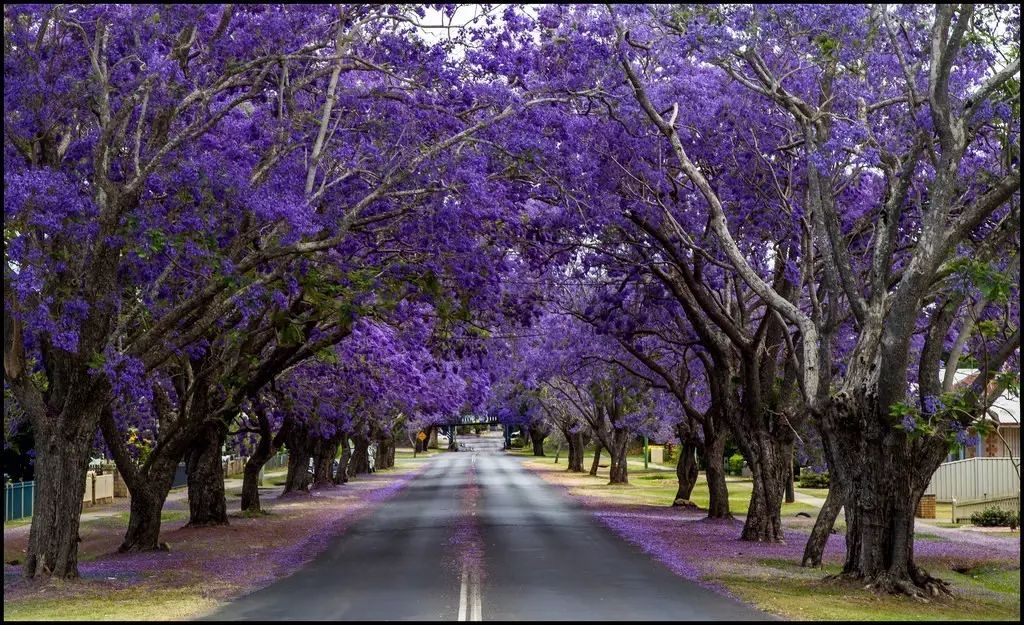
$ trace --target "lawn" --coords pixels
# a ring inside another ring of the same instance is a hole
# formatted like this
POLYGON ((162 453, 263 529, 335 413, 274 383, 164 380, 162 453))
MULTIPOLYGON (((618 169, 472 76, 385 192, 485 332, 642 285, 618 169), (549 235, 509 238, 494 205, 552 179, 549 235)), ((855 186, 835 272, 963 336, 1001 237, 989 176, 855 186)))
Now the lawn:
MULTIPOLYGON (((644 469, 631 463, 628 469, 629 485, 608 485, 608 468, 599 468, 597 477, 583 474, 584 481, 572 487, 572 493, 581 495, 598 494, 607 501, 623 505, 670 506, 675 499, 678 483, 674 471, 652 468, 644 469)), ((735 514, 745 514, 748 507, 752 490, 752 478, 727 476, 730 510, 735 514)), ((555 471, 565 469, 567 461, 564 452, 556 465, 553 457, 540 458, 522 450, 515 450, 516 455, 530 456, 527 462, 534 466, 555 471)), ((706 509, 710 499, 709 490, 702 472, 689 500, 706 509)), ((783 505, 783 514, 790 517, 801 511, 815 516, 817 508, 809 504, 795 502, 783 505)), ((585 455, 584 468, 588 470, 594 453, 588 451, 585 455)), ((642 455, 628 458, 642 464, 642 455)), ((607 457, 603 455, 602 464, 607 457)))
MULTIPOLYGON (((564 459, 555 465, 552 458, 534 458, 530 453, 513 453, 523 457, 523 464, 583 503, 600 522, 681 576, 741 598, 770 613, 798 620, 1020 620, 1020 576, 1019 533, 1008 536, 963 531, 962 536, 938 533, 932 525, 920 524, 915 549, 918 564, 950 583, 954 596, 924 603, 911 598, 876 594, 858 584, 826 577, 839 571, 845 551, 841 534, 830 537, 823 570, 799 567, 802 550, 817 509, 805 503, 784 504, 782 517, 786 540, 783 544, 746 543, 738 540, 742 521, 708 521, 698 512, 669 508, 677 488, 674 472, 629 467, 630 484, 609 486, 607 469, 602 469, 597 477, 566 473, 564 459), (796 512, 808 511, 813 518, 796 518, 796 512)), ((732 514, 742 518, 750 498, 750 479, 730 477, 728 481, 732 514)), ((702 473, 691 499, 703 507, 707 502, 707 487, 702 473)), ((824 497, 823 489, 796 489, 800 493, 824 497)), ((841 533, 845 526, 840 521, 836 528, 841 533)))
POLYGON ((73 581, 51 580, 41 584, 29 584, 20 579, 20 565, 27 542, 27 528, 5 524, 4 553, 5 563, 4 620, 183 620, 207 614, 226 601, 264 586, 293 572, 325 548, 329 540, 403 487, 434 454, 420 454, 417 459, 399 449, 395 468, 358 478, 344 486, 325 489, 314 494, 278 498, 267 492, 263 502, 271 514, 248 517, 239 513, 238 487, 227 489, 230 525, 206 528, 187 528, 187 500, 169 501, 163 510, 161 538, 170 544, 170 552, 119 554, 115 552, 127 526, 128 513, 120 510, 104 517, 84 519, 80 527, 79 568, 81 579, 73 581))
MULTIPOLYGON (((860 584, 832 579, 824 579, 818 571, 804 569, 792 563, 761 560, 756 568, 721 574, 715 578, 737 596, 765 610, 791 619, 828 620, 900 620, 921 621, 944 620, 1017 620, 1019 616, 1019 568, 988 566, 962 573, 943 571, 942 577, 952 584, 956 597, 933 600, 926 604, 918 600, 901 596, 881 595, 864 590, 860 584)), ((825 567, 828 573, 838 572, 840 566, 825 567)))

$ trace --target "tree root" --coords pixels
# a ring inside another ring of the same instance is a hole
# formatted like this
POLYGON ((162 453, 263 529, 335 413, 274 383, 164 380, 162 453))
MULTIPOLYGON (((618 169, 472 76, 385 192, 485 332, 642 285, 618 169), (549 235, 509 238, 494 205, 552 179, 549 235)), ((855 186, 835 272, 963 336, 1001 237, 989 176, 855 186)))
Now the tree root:
POLYGON ((840 580, 861 583, 865 583, 864 588, 880 594, 903 595, 913 598, 923 603, 928 603, 935 598, 953 596, 948 582, 932 576, 919 567, 912 567, 911 573, 903 575, 888 571, 872 576, 854 572, 845 572, 826 576, 825 581, 840 580))
POLYGON ((675 508, 681 508, 693 510, 702 510, 702 508, 693 502, 689 500, 683 499, 677 499, 670 505, 675 508))

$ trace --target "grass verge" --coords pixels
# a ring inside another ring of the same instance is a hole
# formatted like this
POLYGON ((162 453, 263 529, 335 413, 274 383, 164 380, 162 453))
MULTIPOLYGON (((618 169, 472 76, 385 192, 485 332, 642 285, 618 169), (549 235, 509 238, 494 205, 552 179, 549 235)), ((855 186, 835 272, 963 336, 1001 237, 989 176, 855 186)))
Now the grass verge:
POLYGON ((397 453, 396 468, 360 478, 342 487, 324 489, 307 496, 278 498, 268 492, 262 502, 269 514, 240 514, 238 498, 228 497, 230 524, 223 526, 187 529, 187 501, 169 501, 162 513, 161 540, 170 544, 170 552, 115 553, 127 526, 127 511, 83 520, 80 527, 79 565, 80 579, 72 581, 54 580, 30 584, 20 578, 20 562, 24 557, 28 533, 23 531, 5 532, 5 562, 18 560, 18 564, 4 564, 4 620, 183 620, 206 614, 235 597, 263 587, 294 572, 328 546, 330 540, 402 488, 430 458, 427 454, 415 459, 397 453))
MULTIPOLYGON (((566 473, 564 461, 555 465, 552 458, 527 458, 522 463, 548 481, 564 488, 571 497, 579 498, 600 521, 678 574, 724 590, 768 613, 797 620, 1020 620, 1020 564, 1018 534, 1007 538, 991 532, 981 537, 963 531, 963 537, 934 533, 933 526, 922 524, 915 550, 918 564, 951 584, 953 596, 924 603, 907 597, 880 595, 857 584, 826 577, 838 571, 843 557, 842 522, 836 525, 840 534, 830 538, 824 570, 799 567, 800 554, 818 508, 804 504, 785 504, 782 516, 787 544, 775 545, 739 542, 740 522, 708 522, 697 514, 670 509, 677 485, 673 473, 630 468, 630 485, 608 486, 607 469, 602 469, 597 477, 566 473), (808 511, 813 518, 796 518, 797 511, 808 511)), ((751 487, 750 479, 729 478, 730 506, 734 515, 743 516, 749 502, 751 487)), ((691 500, 705 507, 708 489, 702 473, 691 500)))

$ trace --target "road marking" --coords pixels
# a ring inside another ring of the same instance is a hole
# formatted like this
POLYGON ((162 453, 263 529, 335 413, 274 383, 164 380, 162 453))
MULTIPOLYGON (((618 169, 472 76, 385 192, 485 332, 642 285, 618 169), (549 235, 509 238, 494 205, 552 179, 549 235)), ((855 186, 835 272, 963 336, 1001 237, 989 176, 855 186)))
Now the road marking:
POLYGON ((458 621, 466 621, 467 603, 466 604, 467 592, 467 570, 465 566, 463 566, 461 578, 460 597, 459 604, 458 621))
POLYGON ((464 564, 461 576, 460 595, 458 617, 457 621, 482 621, 482 591, 479 578, 479 574, 475 566, 464 564))
POLYGON ((474 567, 471 571, 469 618, 470 621, 482 621, 482 600, 481 596, 482 592, 479 577, 479 573, 474 567))

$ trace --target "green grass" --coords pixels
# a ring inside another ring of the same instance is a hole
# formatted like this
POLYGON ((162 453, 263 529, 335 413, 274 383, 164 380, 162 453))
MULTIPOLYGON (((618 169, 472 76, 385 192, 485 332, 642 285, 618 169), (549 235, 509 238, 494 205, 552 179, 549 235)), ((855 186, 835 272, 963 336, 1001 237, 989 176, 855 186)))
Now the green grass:
POLYGON ((52 597, 28 598, 10 603, 4 602, 4 620, 68 620, 81 621, 106 620, 180 620, 196 616, 214 609, 219 603, 215 600, 204 596, 204 589, 194 586, 171 588, 157 588, 142 585, 124 589, 110 590, 101 597, 52 597))
POLYGON ((812 488, 797 486, 795 486, 794 490, 799 493, 824 499, 828 496, 829 488, 812 488))
MULTIPOLYGON (((123 511, 112 515, 95 518, 87 522, 107 527, 127 527, 130 516, 130 511, 123 511)), ((163 510, 161 513, 161 522, 175 521, 187 519, 189 515, 188 510, 163 510)))
MULTIPOLYGON (((736 571, 714 577, 743 600, 753 603, 762 609, 791 619, 806 620, 1018 620, 1020 610, 1019 593, 1020 587, 1019 568, 1011 569, 987 568, 960 574, 953 571, 932 571, 953 584, 954 597, 933 600, 926 604, 909 597, 882 595, 863 589, 860 584, 836 580, 823 580, 820 571, 803 569, 791 562, 775 560, 758 560, 756 573, 736 571)), ((826 572, 835 573, 838 567, 827 567, 826 572)))
POLYGON ((937 541, 946 541, 949 539, 947 537, 931 533, 925 532, 915 531, 914 535, 915 539, 919 539, 937 541))
MULTIPOLYGON (((630 464, 628 472, 629 485, 608 485, 608 468, 599 469, 598 477, 584 476, 588 481, 585 486, 574 487, 582 494, 597 495, 613 503, 628 505, 670 506, 674 501, 678 486, 674 472, 656 469, 643 469, 630 464)), ((752 479, 731 476, 727 478, 730 509, 734 514, 745 514, 749 505, 752 489, 752 479)), ((689 500, 705 509, 709 505, 710 493, 702 472, 689 500)), ((817 510, 814 506, 798 502, 783 505, 782 516, 792 516, 799 512, 806 512, 815 516, 817 510)), ((565 469, 566 462, 564 455, 556 466, 551 458, 533 458, 532 463, 550 470, 565 469)), ((583 466, 588 469, 593 457, 593 452, 586 452, 583 466)), ((533 456, 531 452, 519 453, 515 455, 533 456)), ((642 454, 634 457, 642 462, 642 454)), ((602 454, 602 463, 608 457, 602 454)))
POLYGON ((983 565, 962 573, 953 571, 945 577, 955 583, 978 586, 997 593, 1011 593, 1019 595, 1020 585, 1020 568, 1009 569, 988 565, 983 565))
POLYGON ((23 526, 30 524, 32 520, 32 517, 22 517, 24 518, 7 521, 4 522, 4 528, 11 528, 23 526))

